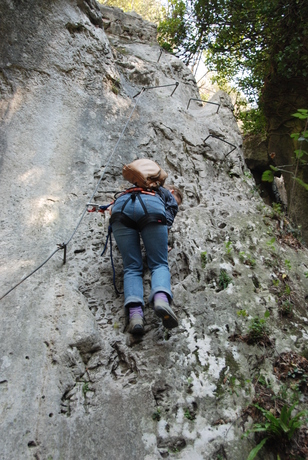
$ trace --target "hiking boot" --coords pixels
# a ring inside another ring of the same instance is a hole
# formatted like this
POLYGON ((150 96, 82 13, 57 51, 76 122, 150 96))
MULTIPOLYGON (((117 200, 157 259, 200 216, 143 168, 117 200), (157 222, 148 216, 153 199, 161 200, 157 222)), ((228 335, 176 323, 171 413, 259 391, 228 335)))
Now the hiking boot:
POLYGON ((161 318, 163 323, 163 326, 168 329, 170 329, 174 328, 178 326, 178 321, 176 316, 168 303, 162 300, 158 299, 154 301, 154 310, 157 316, 161 318))
POLYGON ((129 309, 129 323, 128 330, 131 334, 136 335, 143 335, 144 333, 144 327, 143 312, 141 306, 137 306, 139 307, 134 307, 129 309))

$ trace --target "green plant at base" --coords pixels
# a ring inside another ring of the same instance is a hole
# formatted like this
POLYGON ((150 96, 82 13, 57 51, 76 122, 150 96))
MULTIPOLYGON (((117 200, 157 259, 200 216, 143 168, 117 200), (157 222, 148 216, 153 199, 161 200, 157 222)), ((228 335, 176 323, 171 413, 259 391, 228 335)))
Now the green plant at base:
POLYGON ((291 270, 291 264, 290 260, 285 260, 285 265, 288 270, 291 270))
POLYGON ((243 251, 242 251, 239 253, 240 261, 243 263, 252 267, 254 267, 256 265, 256 261, 254 260, 250 254, 247 254, 243 251))
POLYGON ((226 254, 229 255, 231 253, 232 249, 232 243, 231 241, 227 241, 226 243, 225 241, 226 254))
POLYGON ((272 205, 273 211, 273 215, 272 217, 278 216, 276 217, 281 217, 283 213, 282 214, 281 204, 277 203, 273 203, 272 205))
POLYGON ((239 395, 237 391, 236 392, 236 387, 241 387, 241 384, 237 383, 237 378, 234 376, 230 376, 232 377, 228 378, 228 383, 230 387, 229 394, 236 394, 237 397, 239 397, 239 395))
POLYGON ((89 390, 90 392, 89 386, 89 382, 84 382, 83 386, 82 387, 82 391, 84 396, 84 398, 89 390))
POLYGON ((159 421, 161 418, 161 409, 158 407, 156 411, 156 413, 155 411, 152 415, 152 419, 155 421, 159 421))
POLYGON ((187 408, 185 408, 184 411, 184 415, 187 419, 192 421, 193 420, 195 419, 195 415, 187 408))
POLYGON ((293 303, 288 300, 286 300, 282 303, 281 308, 281 312, 283 316, 291 316, 293 312, 293 303))
POLYGON ((237 313, 238 316, 247 317, 248 315, 246 310, 244 309, 240 310, 238 310, 237 313))
POLYGON ((292 412, 296 404, 295 404, 289 408, 286 404, 282 408, 279 418, 275 417, 270 411, 263 408, 256 404, 254 406, 260 410, 266 419, 266 421, 262 423, 255 423, 252 428, 245 433, 245 436, 252 432, 264 432, 268 436, 265 438, 251 451, 247 460, 253 460, 269 438, 284 439, 286 436, 289 442, 291 440, 296 430, 300 428, 307 420, 308 411, 303 411, 299 412, 292 418, 292 412), (304 420, 303 417, 307 417, 304 420))
POLYGON ((113 84, 111 88, 111 91, 116 95, 118 95, 120 91, 120 88, 115 84, 113 84))
POLYGON ((258 383, 267 388, 270 388, 271 387, 271 383, 264 375, 260 374, 257 381, 258 383))
POLYGON ((276 240, 274 236, 271 240, 266 243, 270 248, 270 250, 271 248, 274 252, 276 249, 274 244, 276 240))
POLYGON ((266 322, 266 320, 270 315, 269 311, 265 311, 264 318, 254 317, 251 321, 249 327, 249 331, 248 336, 250 340, 254 343, 260 342, 262 340, 266 337, 268 332, 266 322))
POLYGON ((232 280, 227 273, 226 270, 221 269, 220 271, 219 280, 219 286, 222 290, 227 288, 229 284, 232 280))
POLYGON ((207 261, 207 253, 208 252, 205 251, 201 252, 201 264, 202 268, 205 268, 207 261))
POLYGON ((298 366, 294 365, 295 366, 290 367, 287 374, 287 382, 281 386, 277 397, 291 404, 297 405, 302 398, 304 392, 306 392, 308 381, 308 376, 307 372, 305 368, 302 368, 299 364, 298 366))
POLYGON ((187 380, 188 387, 189 386, 191 386, 193 382, 193 378, 192 377, 188 377, 187 380))
POLYGON ((286 283, 285 288, 284 294, 288 296, 290 296, 291 292, 291 289, 289 285, 287 284, 286 283))

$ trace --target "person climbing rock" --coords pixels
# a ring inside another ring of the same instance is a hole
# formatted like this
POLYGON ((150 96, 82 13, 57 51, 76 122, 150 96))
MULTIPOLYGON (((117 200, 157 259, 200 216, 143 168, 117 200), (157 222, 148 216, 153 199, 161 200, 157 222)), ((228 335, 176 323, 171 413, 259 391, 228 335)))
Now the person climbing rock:
POLYGON ((162 319, 163 324, 168 330, 178 326, 178 320, 170 305, 172 298, 168 260, 168 232, 178 211, 178 207, 182 202, 182 193, 176 186, 170 186, 159 187, 154 191, 148 191, 136 188, 125 193, 116 200, 112 209, 111 219, 112 231, 123 260, 124 274, 124 305, 129 322, 128 331, 134 335, 144 335, 143 265, 140 240, 140 234, 145 247, 148 266, 151 272, 151 290, 149 301, 153 305, 156 315, 162 319))

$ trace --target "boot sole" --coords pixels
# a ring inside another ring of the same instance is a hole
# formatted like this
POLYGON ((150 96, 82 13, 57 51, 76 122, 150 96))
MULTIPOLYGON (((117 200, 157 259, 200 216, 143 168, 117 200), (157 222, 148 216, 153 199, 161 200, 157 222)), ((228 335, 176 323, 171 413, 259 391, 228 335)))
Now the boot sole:
POLYGON ((158 317, 162 319, 163 325, 165 328, 170 329, 174 328, 178 326, 178 321, 174 314, 173 316, 168 310, 167 310, 162 307, 158 306, 155 308, 155 312, 158 317))
POLYGON ((144 327, 141 325, 138 324, 134 326, 129 332, 134 335, 140 336, 144 334, 144 327))

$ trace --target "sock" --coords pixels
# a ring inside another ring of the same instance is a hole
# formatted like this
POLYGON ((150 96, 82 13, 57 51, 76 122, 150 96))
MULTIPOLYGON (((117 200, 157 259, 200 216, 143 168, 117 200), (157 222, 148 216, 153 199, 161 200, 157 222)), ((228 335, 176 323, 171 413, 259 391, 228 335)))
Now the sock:
POLYGON ((143 317, 143 311, 141 305, 133 307, 131 307, 129 309, 129 319, 130 319, 136 314, 141 315, 139 316, 143 317))
POLYGON ((169 305, 169 300, 167 295, 163 292, 159 292, 155 294, 154 295, 154 303, 157 300, 161 300, 168 303, 169 305))

